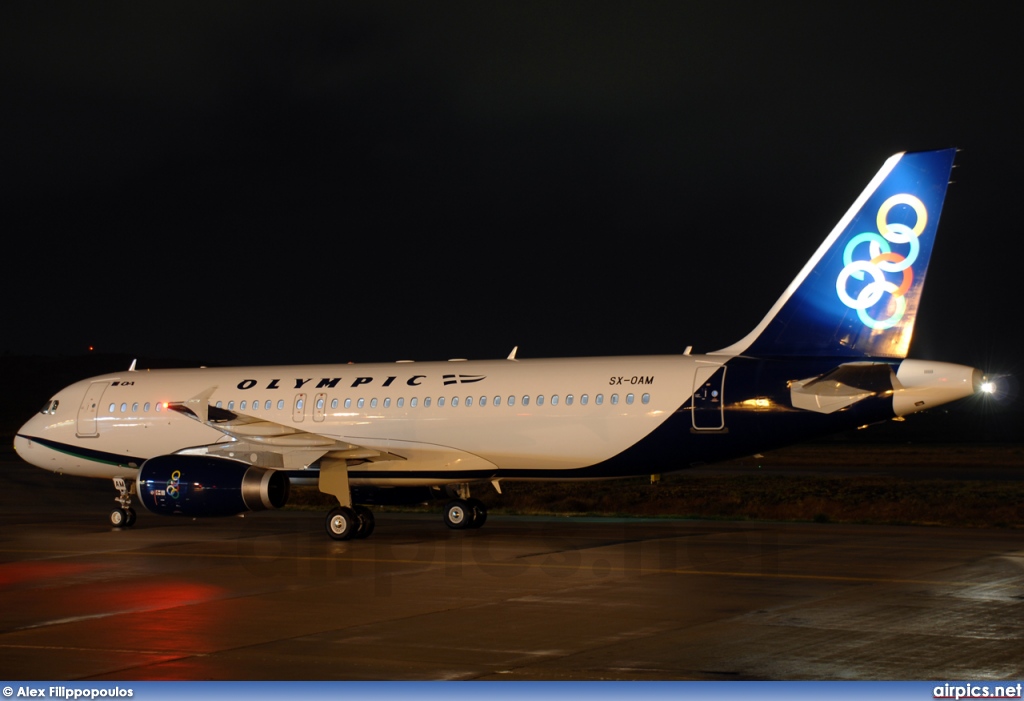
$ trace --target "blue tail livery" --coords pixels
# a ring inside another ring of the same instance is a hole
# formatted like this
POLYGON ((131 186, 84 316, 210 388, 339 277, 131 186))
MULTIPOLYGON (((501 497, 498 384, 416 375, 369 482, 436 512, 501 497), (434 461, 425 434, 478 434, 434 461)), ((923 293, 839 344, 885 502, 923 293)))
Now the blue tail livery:
POLYGON ((906 358, 956 149, 945 150, 897 154, 889 158, 787 290, 756 329, 741 342, 721 352, 749 354, 755 356, 826 356, 906 358))

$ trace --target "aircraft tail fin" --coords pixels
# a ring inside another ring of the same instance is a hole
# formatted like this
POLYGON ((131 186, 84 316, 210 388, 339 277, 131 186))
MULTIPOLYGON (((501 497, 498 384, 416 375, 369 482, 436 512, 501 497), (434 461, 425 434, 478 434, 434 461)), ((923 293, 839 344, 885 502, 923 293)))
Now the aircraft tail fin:
POLYGON ((738 342, 715 354, 770 356, 808 356, 905 358, 908 352, 924 280, 956 151, 952 148, 933 151, 899 153, 889 158, 794 280, 755 329, 738 342))

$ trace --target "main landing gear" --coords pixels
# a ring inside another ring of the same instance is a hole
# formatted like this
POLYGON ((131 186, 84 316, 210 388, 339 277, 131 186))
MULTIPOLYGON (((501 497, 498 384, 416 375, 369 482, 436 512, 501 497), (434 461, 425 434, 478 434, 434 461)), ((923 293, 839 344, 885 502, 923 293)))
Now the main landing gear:
POLYGON ((443 518, 446 526, 453 529, 481 528, 487 520, 487 510, 485 506, 480 500, 473 498, 460 498, 447 502, 443 518))
MULTIPOLYGON (((328 535, 335 540, 365 539, 371 535, 375 527, 374 515, 370 509, 362 505, 334 507, 326 516, 325 527, 328 535)), ((482 527, 487 519, 487 508, 480 500, 473 498, 456 498, 446 504, 443 519, 446 526, 453 529, 474 529, 482 527)))
POLYGON ((353 504, 348 477, 348 464, 346 460, 325 460, 321 464, 318 488, 322 492, 338 498, 339 506, 330 510, 326 517, 325 526, 327 534, 335 540, 365 539, 373 532, 375 525, 373 513, 365 506, 353 504))
POLYGON ((454 498, 446 504, 443 517, 445 525, 452 529, 474 529, 482 527, 487 519, 487 510, 484 504, 479 500, 470 496, 470 486, 466 482, 454 485, 449 485, 448 491, 454 498))
MULTIPOLYGON (((348 464, 342 460, 326 460, 321 463, 318 487, 321 492, 338 498, 339 505, 328 512, 325 521, 325 530, 330 538, 341 541, 368 538, 375 529, 374 514, 365 506, 353 503, 348 478, 348 464)), ((481 528, 487 520, 487 509, 479 499, 471 498, 468 484, 462 483, 447 487, 452 499, 446 504, 443 519, 446 526, 456 530, 481 528)))
POLYGON ((119 477, 113 478, 114 487, 118 490, 119 494, 114 500, 120 505, 110 513, 110 521, 112 526, 119 528, 128 528, 135 524, 137 517, 135 510, 131 506, 131 496, 135 490, 135 482, 132 482, 130 488, 125 484, 124 478, 119 477))
POLYGON ((375 520, 372 512, 367 507, 360 505, 340 506, 333 509, 327 515, 325 524, 328 535, 336 540, 363 539, 369 537, 375 527, 375 520))

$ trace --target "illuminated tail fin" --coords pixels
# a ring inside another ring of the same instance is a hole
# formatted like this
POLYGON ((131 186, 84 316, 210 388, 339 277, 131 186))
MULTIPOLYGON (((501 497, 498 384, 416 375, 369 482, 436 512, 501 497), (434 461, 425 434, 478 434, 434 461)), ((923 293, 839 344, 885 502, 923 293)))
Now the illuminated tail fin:
POLYGON ((902 358, 906 357, 956 149, 897 154, 890 157, 758 326, 742 340, 716 353, 729 355, 875 357, 902 358))

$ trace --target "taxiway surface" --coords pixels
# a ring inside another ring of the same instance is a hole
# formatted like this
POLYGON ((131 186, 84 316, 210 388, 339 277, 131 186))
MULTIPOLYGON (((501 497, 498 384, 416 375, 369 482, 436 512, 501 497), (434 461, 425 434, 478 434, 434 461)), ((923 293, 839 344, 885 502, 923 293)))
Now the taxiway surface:
POLYGON ((450 532, 436 515, 378 513, 376 532, 366 541, 335 543, 324 534, 322 513, 287 511, 199 521, 169 519, 142 512, 135 528, 118 532, 106 523, 114 492, 105 482, 53 476, 13 459, 0 462, 0 678, 35 680, 411 680, 972 679, 1020 679, 1024 673, 1024 533, 1016 530, 659 520, 492 517, 481 531, 450 532))

